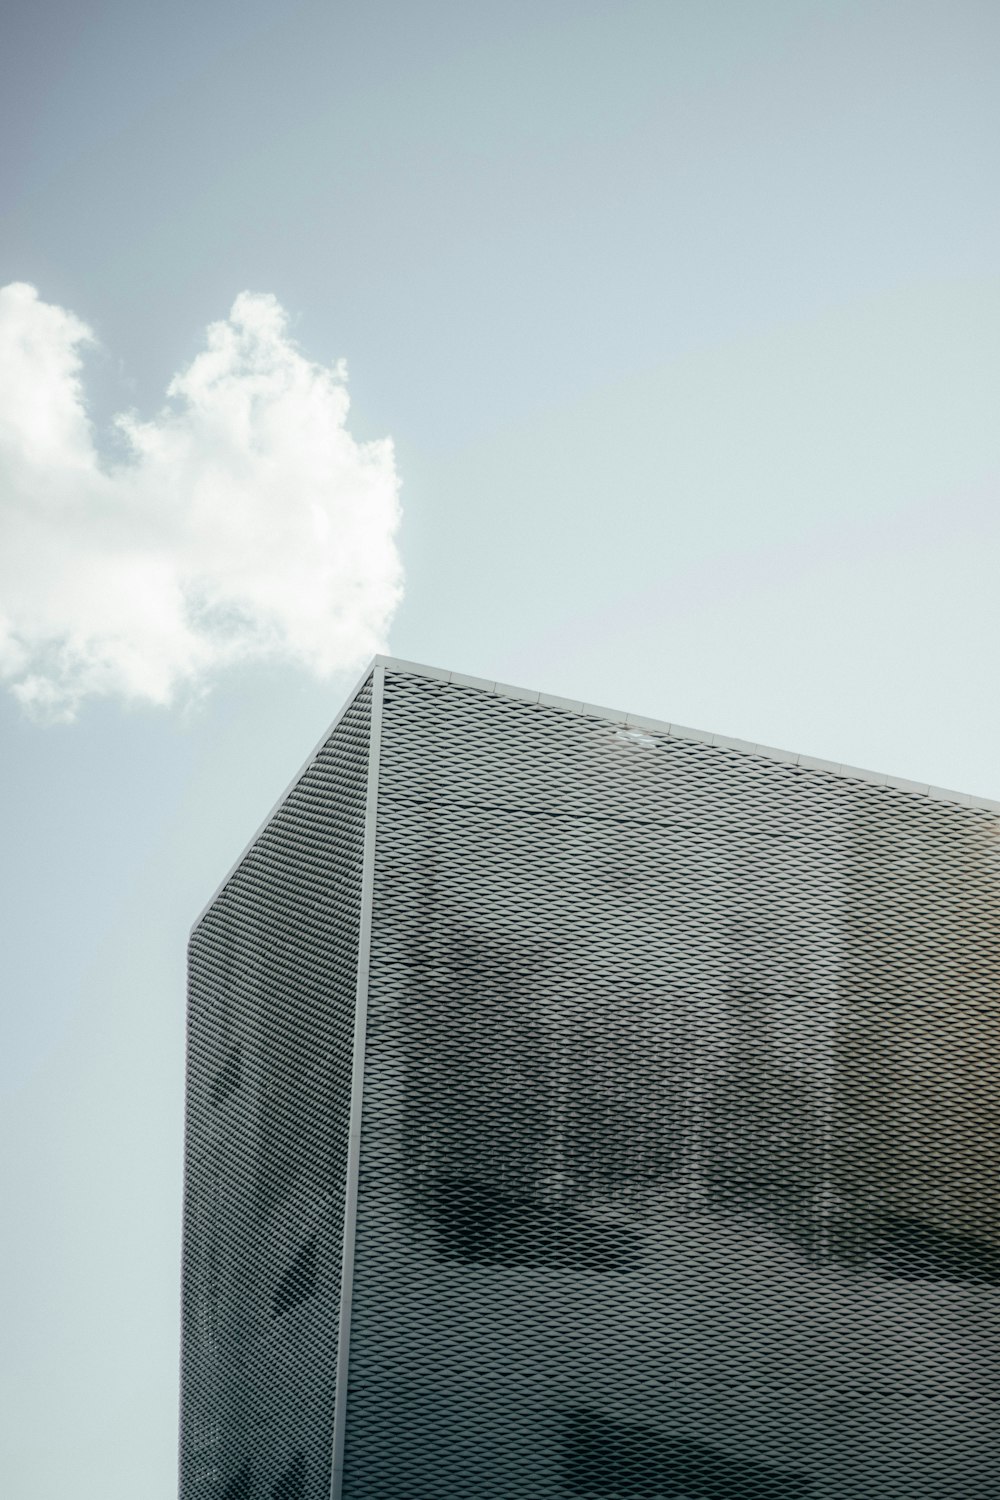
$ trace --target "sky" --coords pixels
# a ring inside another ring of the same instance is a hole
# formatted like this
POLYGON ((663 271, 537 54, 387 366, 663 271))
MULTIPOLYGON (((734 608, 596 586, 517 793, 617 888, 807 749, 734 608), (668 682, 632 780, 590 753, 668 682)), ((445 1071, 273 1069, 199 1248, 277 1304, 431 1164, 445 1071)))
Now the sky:
POLYGON ((0 696, 3 934, 0 950, 0 1468, 10 1500, 166 1500, 175 1494, 185 939, 191 922, 330 722, 367 657, 375 650, 1000 799, 1000 419, 1000 10, 988 0, 694 0, 309 1, 24 0, 5 15, 0 60, 0 696))

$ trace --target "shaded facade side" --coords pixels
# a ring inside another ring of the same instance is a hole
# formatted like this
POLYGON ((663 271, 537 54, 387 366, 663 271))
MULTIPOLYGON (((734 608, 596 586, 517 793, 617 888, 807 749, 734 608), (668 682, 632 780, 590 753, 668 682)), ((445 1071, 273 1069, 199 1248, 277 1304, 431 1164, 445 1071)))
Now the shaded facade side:
POLYGON ((386 668, 343 1500, 549 1500, 569 1496, 925 1500, 1000 1494, 1000 848, 997 815, 690 740, 633 732, 603 720, 386 668))
POLYGON ((371 704, 370 679, 349 705, 330 737, 199 922, 190 944, 183 1290, 181 1462, 181 1500, 327 1500, 329 1493, 344 1206, 371 704))

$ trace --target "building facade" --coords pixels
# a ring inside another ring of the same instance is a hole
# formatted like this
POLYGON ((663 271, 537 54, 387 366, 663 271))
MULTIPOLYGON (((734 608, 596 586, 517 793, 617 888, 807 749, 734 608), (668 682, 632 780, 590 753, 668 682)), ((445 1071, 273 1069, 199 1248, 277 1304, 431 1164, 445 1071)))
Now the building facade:
POLYGON ((677 1500, 991 1500, 1000 1486, 1000 806, 380 657, 315 755, 198 922, 191 937, 185 1209, 181 1453, 181 1500, 545 1500, 673 1497, 677 1500))

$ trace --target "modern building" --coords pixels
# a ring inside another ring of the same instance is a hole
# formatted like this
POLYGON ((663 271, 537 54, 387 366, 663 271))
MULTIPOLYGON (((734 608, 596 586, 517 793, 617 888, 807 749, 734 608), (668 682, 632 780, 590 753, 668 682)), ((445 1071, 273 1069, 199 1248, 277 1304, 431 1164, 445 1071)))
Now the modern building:
POLYGON ((1000 1490, 1000 804, 379 657, 322 744, 197 923, 191 938, 182 1395, 182 1500, 653 1500, 995 1500, 1000 1490))

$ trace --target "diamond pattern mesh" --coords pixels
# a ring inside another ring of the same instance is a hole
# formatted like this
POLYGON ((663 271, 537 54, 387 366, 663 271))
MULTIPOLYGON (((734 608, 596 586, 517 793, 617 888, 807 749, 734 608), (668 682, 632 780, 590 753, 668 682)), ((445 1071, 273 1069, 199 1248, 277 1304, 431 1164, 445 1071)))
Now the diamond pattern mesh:
POLYGON ((330 738, 195 929, 190 955, 181 1461, 181 1500, 325 1500, 329 1493, 339 1299, 371 694, 369 685, 356 697, 330 738))
MULTIPOLYGON (((384 685, 349 1370, 337 1398, 347 1406, 342 1500, 542 1500, 561 1498, 916 1500, 1000 1498, 1000 1097, 1000 824, 996 812, 740 750, 388 667, 384 685)), ((252 1175, 258 1137, 218 1125, 253 1080, 262 1010, 246 935, 278 906, 300 957, 283 971, 288 1005, 349 956, 349 922, 334 929, 275 856, 297 790, 240 871, 241 907, 230 885, 205 922, 192 1004, 192 1065, 188 1216, 216 1260, 188 1228, 188 1319, 219 1266, 258 1265, 266 1218, 245 1229, 220 1209, 217 1182, 252 1175), (264 856, 267 881, 248 872, 264 856)), ((216 1355, 186 1336, 190 1423, 217 1421, 215 1483, 187 1494, 313 1495, 313 1455, 327 1448, 336 1309, 321 1222, 299 1216, 272 1275, 231 1279, 216 1355), (273 1305, 312 1238, 317 1291, 275 1319, 273 1305), (285 1387, 263 1365, 239 1376, 257 1317, 285 1387), (295 1343, 296 1316, 316 1317, 295 1343)), ((344 1096, 353 992, 346 986, 335 1066, 312 1002, 298 1031, 275 1009, 271 1042, 288 1060, 277 1097, 301 1125, 282 1160, 285 1179, 331 1150, 321 1111, 344 1096)), ((344 909, 325 867, 350 807, 357 892, 365 755, 311 785, 318 821, 293 847, 327 892, 325 912, 344 909)))

